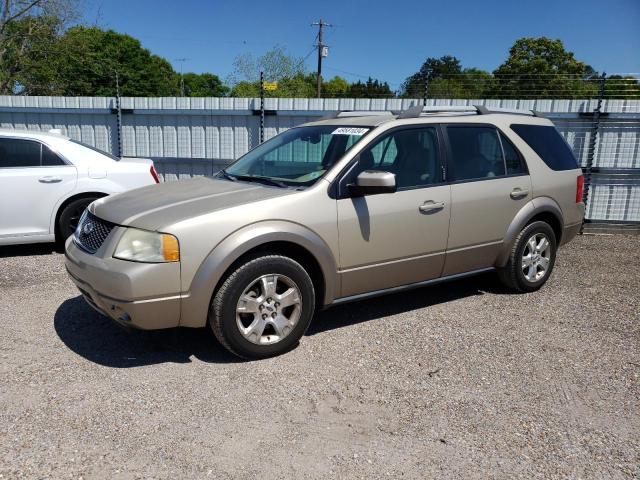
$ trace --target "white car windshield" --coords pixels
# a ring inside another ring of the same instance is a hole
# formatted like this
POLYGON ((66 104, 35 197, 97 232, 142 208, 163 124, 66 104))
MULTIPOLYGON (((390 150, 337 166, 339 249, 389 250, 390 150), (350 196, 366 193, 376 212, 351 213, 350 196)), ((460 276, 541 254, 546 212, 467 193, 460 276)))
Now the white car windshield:
POLYGON ((332 125, 322 125, 293 128, 269 140, 249 152, 223 171, 222 175, 233 180, 258 181, 284 186, 310 186, 321 177, 357 142, 371 129, 367 127, 352 127, 332 125))

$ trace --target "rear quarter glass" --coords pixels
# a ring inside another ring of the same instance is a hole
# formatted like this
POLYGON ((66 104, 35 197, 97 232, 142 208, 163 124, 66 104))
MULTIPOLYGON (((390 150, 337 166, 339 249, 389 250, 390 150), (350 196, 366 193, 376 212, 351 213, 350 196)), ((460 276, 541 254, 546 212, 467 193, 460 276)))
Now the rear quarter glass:
POLYGON ((530 146, 549 168, 556 171, 573 170, 580 168, 572 151, 555 127, 550 126, 523 124, 513 124, 509 127, 530 146))

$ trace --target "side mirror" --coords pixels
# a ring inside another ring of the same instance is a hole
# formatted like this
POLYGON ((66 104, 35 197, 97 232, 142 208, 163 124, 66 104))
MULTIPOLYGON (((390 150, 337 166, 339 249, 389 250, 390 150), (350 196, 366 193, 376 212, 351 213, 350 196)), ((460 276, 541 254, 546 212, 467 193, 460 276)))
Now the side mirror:
POLYGON ((360 196, 388 193, 394 193, 397 189, 395 174, 389 172, 372 170, 367 170, 360 173, 356 179, 356 184, 349 184, 347 187, 351 195, 355 197, 360 196))

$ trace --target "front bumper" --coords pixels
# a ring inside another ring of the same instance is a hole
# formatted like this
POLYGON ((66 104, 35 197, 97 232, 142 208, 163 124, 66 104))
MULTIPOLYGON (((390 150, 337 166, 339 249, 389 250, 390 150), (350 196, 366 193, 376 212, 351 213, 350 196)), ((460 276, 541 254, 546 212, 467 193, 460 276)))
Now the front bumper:
POLYGON ((180 293, 180 266, 179 262, 155 264, 132 262, 112 258, 109 253, 120 235, 114 231, 95 255, 89 254, 78 247, 70 237, 65 244, 65 264, 70 277, 79 289, 86 301, 95 309, 106 316, 126 326, 147 330, 176 327, 180 322, 181 297, 180 293))

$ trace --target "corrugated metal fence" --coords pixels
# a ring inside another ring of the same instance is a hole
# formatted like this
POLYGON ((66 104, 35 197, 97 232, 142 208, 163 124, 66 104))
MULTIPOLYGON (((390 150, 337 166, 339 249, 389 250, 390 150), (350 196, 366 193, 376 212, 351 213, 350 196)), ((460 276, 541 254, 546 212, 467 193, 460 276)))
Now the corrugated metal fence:
MULTIPOLYGON (((122 124, 118 130, 115 97, 42 97, 0 96, 0 126, 5 128, 47 130, 56 128, 71 137, 120 156, 153 158, 166 181, 188 176, 211 174, 257 145, 259 141, 259 99, 243 98, 121 98, 122 124)), ((640 223, 640 100, 605 100, 602 105, 597 136, 593 142, 594 126, 593 114, 598 100, 454 100, 429 99, 426 105, 451 106, 484 105, 488 107, 531 109, 544 113, 553 120, 584 166, 592 159, 592 182, 587 203, 587 219, 596 222, 640 223)), ((408 99, 341 99, 266 98, 265 138, 269 138, 287 129, 336 110, 400 110, 423 101, 408 99)))

